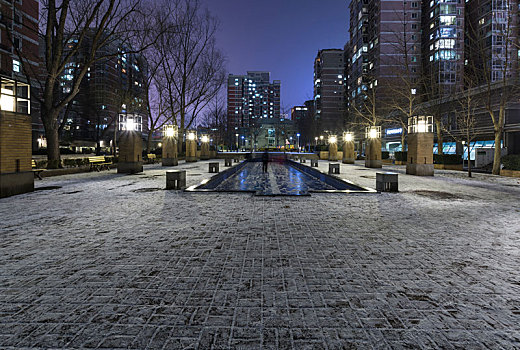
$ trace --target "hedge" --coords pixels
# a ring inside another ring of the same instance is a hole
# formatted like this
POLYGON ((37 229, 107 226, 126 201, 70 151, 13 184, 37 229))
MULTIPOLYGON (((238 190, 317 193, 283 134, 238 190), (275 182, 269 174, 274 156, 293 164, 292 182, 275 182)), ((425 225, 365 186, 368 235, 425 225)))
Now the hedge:
POLYGON ((388 151, 382 151, 382 159, 389 159, 390 157, 390 155, 388 151))
POLYGON ((407 160, 407 151, 396 151, 397 152, 394 152, 396 162, 397 161, 406 162, 407 160))
POLYGON ((509 170, 520 171, 520 155, 506 155, 501 158, 501 161, 503 165, 505 170, 509 170))
POLYGON ((461 155, 451 154, 444 154, 440 155, 438 154, 434 154, 434 164, 455 165, 463 164, 462 163, 462 157, 461 155))

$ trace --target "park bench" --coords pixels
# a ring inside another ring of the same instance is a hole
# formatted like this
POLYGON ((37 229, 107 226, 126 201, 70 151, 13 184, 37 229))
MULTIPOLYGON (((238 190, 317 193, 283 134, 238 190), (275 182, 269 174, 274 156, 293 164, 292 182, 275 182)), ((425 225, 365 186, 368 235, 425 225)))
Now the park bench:
POLYGON ((147 160, 149 164, 151 164, 155 163, 156 159, 156 154, 147 154, 147 160))
POLYGON ((106 160, 105 156, 92 156, 94 157, 89 157, 88 159, 90 166, 90 170, 95 169, 99 172, 101 170, 105 167, 108 171, 109 170, 109 166, 113 164, 112 163, 111 161, 106 160))
POLYGON ((41 180, 42 180, 41 173, 45 171, 47 169, 38 169, 35 161, 33 158, 32 163, 32 171, 34 174, 34 176, 41 180))

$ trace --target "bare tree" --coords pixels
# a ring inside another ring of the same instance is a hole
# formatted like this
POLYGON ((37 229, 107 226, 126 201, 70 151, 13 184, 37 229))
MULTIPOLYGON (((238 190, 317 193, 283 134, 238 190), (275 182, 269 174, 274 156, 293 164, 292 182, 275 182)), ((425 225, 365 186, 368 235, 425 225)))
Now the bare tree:
MULTIPOLYGON (((135 33, 145 29, 131 17, 138 11, 143 11, 140 0, 41 0, 40 29, 39 36, 43 46, 43 63, 39 71, 35 71, 30 62, 30 58, 22 52, 17 52, 21 62, 22 69, 32 86, 39 86, 41 96, 35 96, 41 107, 41 117, 46 133, 48 148, 48 156, 50 167, 57 167, 60 163, 59 142, 60 114, 73 100, 79 92, 81 84, 89 69, 96 60, 105 59, 106 55, 96 55, 100 49, 111 45, 116 42, 134 42, 135 33), (61 88, 60 84, 66 70, 68 76, 72 76, 70 90, 65 92, 61 88)), ((128 48, 121 47, 122 52, 116 52, 111 55, 119 55, 128 48)))
POLYGON ((394 78, 392 84, 387 84, 387 105, 385 109, 389 110, 388 120, 400 126, 402 130, 401 137, 401 142, 402 150, 405 151, 405 142, 408 126, 408 119, 413 116, 419 114, 423 98, 420 87, 420 64, 417 59, 419 53, 420 43, 419 36, 417 36, 410 30, 412 22, 416 23, 419 20, 413 20, 407 15, 406 8, 406 2, 403 2, 402 9, 394 11, 395 20, 400 22, 402 30, 397 32, 393 31, 392 53, 386 57, 391 64, 392 68, 391 73, 394 78))
POLYGON ((164 78, 164 92, 167 97, 167 102, 171 115, 174 115, 181 135, 196 122, 197 117, 203 112, 219 91, 224 82, 225 77, 224 66, 224 58, 221 52, 216 48, 215 37, 218 26, 217 20, 210 15, 208 11, 202 9, 200 0, 182 0, 178 10, 172 18, 177 28, 177 33, 166 40, 169 45, 164 47, 164 57, 161 67, 161 73, 164 78))
POLYGON ((226 119, 227 115, 226 106, 226 102, 225 97, 221 94, 217 94, 213 99, 207 108, 200 123, 201 126, 214 130, 215 132, 213 136, 215 137, 214 143, 218 145, 224 143, 226 132, 226 119))
MULTIPOLYGON (((482 103, 492 122, 494 133, 495 146, 493 168, 492 172, 496 175, 500 174, 501 150, 507 108, 513 101, 513 97, 518 94, 516 71, 516 62, 513 58, 518 47, 517 8, 515 7, 516 1, 505 0, 492 3, 491 18, 479 20, 471 20, 468 25, 467 42, 469 57, 468 71, 475 76, 478 82, 482 103)), ((479 4, 474 4, 476 9, 480 8, 479 4)))
POLYGON ((476 137, 476 113, 479 103, 477 86, 477 82, 474 76, 470 72, 466 72, 463 76, 464 84, 465 88, 457 94, 457 97, 454 102, 454 109, 456 116, 456 132, 449 128, 445 128, 445 132, 451 136, 456 141, 467 145, 468 159, 468 177, 472 177, 471 160, 470 158, 471 144, 476 137))

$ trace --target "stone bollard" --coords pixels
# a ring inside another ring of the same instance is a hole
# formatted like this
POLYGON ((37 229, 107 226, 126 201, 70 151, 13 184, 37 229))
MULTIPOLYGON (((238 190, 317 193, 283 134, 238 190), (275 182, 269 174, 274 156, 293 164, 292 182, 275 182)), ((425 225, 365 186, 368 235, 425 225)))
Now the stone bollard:
POLYGON ((183 171, 179 170, 177 171, 167 171, 166 174, 166 189, 169 190, 182 190, 186 188, 186 171, 183 171))
POLYGON ((318 167, 318 160, 316 159, 311 159, 311 167, 318 167))
POLYGON ((340 164, 336 163, 333 163, 329 164, 329 174, 340 174, 340 164))
POLYGON ((232 165, 232 159, 230 158, 225 158, 225 167, 231 167, 232 165))
POLYGON ((219 171, 219 163, 217 162, 210 162, 209 165, 209 173, 218 173, 219 171))
POLYGON ((376 173, 376 190, 380 192, 398 192, 398 175, 397 173, 387 172, 380 172, 376 173))
POLYGON ((306 159, 302 157, 300 157, 300 163, 306 163, 306 159))
POLYGON ((240 161, 238 157, 234 158, 234 163, 239 163, 240 161))

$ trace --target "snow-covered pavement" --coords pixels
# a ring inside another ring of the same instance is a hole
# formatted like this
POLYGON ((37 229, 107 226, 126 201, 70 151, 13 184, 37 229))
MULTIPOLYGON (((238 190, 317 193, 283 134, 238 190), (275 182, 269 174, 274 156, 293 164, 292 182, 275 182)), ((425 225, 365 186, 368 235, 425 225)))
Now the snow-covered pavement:
MULTIPOLYGON (((243 193, 195 193, 164 190, 166 168, 148 164, 143 175, 116 175, 115 170, 48 178, 35 182, 40 191, 0 200, 0 349, 53 348, 214 349, 325 349, 416 348, 507 349, 520 348, 520 180, 479 174, 468 180, 463 172, 441 171, 433 179, 404 175, 404 166, 387 166, 382 170, 399 171, 399 193, 367 194, 314 193, 309 197, 258 197, 243 193)), ((375 171, 357 165, 341 165, 341 177, 363 186, 375 188, 375 171)), ((170 168, 187 170, 188 187, 209 178, 207 161, 170 168)), ((320 170, 327 171, 329 162, 320 160, 320 170)))

